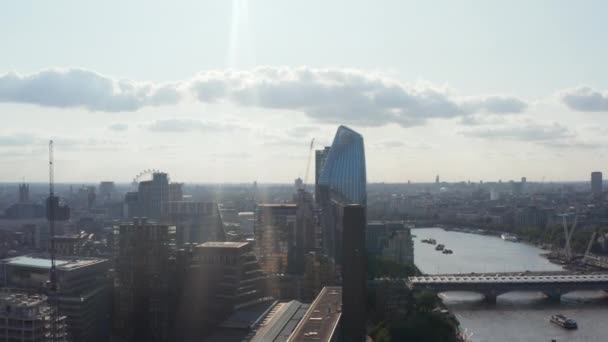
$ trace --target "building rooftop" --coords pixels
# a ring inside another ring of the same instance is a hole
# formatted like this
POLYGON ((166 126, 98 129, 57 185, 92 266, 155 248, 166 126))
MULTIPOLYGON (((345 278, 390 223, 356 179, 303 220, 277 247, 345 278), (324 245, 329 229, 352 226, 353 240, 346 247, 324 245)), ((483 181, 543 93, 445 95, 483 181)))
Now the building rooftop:
POLYGON ((309 306, 298 301, 293 300, 288 302, 267 301, 236 311, 218 327, 214 334, 205 340, 207 342, 240 342, 244 341, 257 342, 286 342, 293 331, 306 312, 309 306))
POLYGON ((35 306, 37 305, 46 304, 47 298, 46 296, 39 294, 34 294, 18 292, 13 290, 8 289, 0 292, 0 302, 5 306, 7 305, 25 307, 35 306))
POLYGON ((281 204, 263 203, 262 204, 258 204, 258 207, 280 208, 297 208, 297 204, 289 203, 281 204))
POLYGON ((277 342, 285 342, 289 337, 309 308, 309 304, 304 304, 298 301, 292 300, 293 301, 280 303, 269 313, 259 325, 255 334, 250 340, 252 342, 264 342, 268 341, 277 342))
MULTIPOLYGON (((45 269, 51 269, 51 260, 45 256, 29 255, 25 255, 12 258, 4 259, 2 262, 9 265, 45 269)), ((105 259, 86 257, 65 257, 56 258, 55 263, 57 269, 67 271, 82 267, 88 266, 106 261, 105 259)))
POLYGON ((249 244, 248 242, 206 242, 198 246, 206 247, 221 248, 240 248, 249 244))
POLYGON ((342 296, 342 287, 324 287, 307 311, 304 316, 287 341, 290 342, 295 342, 311 340, 330 341, 335 332, 341 316, 342 296))

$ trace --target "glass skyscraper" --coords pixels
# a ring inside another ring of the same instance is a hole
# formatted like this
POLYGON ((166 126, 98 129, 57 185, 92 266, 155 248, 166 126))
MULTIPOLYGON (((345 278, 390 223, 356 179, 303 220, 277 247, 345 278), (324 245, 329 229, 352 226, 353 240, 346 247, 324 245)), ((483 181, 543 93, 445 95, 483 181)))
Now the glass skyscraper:
POLYGON ((346 204, 355 204, 366 205, 366 171, 365 156, 363 138, 360 134, 345 126, 340 126, 338 129, 322 169, 319 181, 319 184, 328 188, 334 197, 341 197, 340 201, 346 204))
POLYGON ((366 168, 363 138, 360 134, 345 126, 340 126, 323 164, 319 181, 319 196, 318 200, 322 213, 321 217, 323 240, 323 249, 326 254, 334 259, 337 264, 341 264, 342 242, 342 232, 349 227, 343 227, 342 219, 344 207, 350 204, 357 204, 365 207, 367 198, 366 191, 366 168))

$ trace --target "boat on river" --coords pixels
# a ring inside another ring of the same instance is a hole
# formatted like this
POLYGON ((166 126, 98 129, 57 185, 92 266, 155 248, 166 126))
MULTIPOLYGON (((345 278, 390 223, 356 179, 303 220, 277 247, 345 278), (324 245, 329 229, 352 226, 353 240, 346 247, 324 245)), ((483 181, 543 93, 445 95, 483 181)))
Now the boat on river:
POLYGON ((443 249, 442 253, 445 254, 451 254, 454 252, 450 249, 444 248, 446 249, 443 249))
POLYGON ((436 240, 431 238, 427 238, 429 239, 422 239, 421 242, 430 244, 434 245, 436 244, 436 240))
POLYGON ((501 239, 505 240, 506 241, 516 242, 519 241, 519 238, 515 235, 507 233, 503 233, 502 235, 501 233, 501 239))
POLYGON ((557 314, 552 316, 551 317, 550 322, 566 329, 576 329, 578 328, 577 323, 576 321, 561 314, 557 314))
POLYGON ((443 250, 445 246, 442 244, 438 244, 435 249, 435 250, 440 251, 442 251, 443 250))

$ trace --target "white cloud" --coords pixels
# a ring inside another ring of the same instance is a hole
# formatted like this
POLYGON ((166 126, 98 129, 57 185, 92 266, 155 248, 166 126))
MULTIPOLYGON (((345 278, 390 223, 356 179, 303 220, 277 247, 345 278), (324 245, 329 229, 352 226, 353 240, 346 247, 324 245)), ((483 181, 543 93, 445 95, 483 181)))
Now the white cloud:
POLYGON ((0 146, 4 147, 6 146, 10 147, 15 146, 20 146, 29 145, 33 144, 37 142, 37 138, 33 135, 28 133, 14 133, 12 134, 8 134, 0 135, 0 146))
POLYGON ((319 122, 355 124, 373 126, 395 123, 405 126, 422 125, 427 119, 456 117, 479 112, 498 113, 517 113, 523 111, 526 106, 525 102, 516 98, 502 95, 471 97, 461 99, 450 95, 447 90, 427 83, 404 84, 381 75, 356 70, 342 69, 314 69, 305 67, 291 68, 260 67, 247 71, 215 71, 198 74, 191 82, 191 87, 200 101, 206 102, 229 101, 240 105, 300 111, 319 122))
POLYGON ((508 140, 512 140, 534 142, 543 142, 573 137, 573 134, 565 127, 557 123, 550 124, 532 123, 529 122, 525 124, 506 125, 498 127, 483 127, 461 132, 465 136, 487 139, 508 140))
POLYGON ((235 124, 231 124, 212 121, 206 121, 195 119, 181 119, 174 118, 170 119, 157 120, 143 126, 148 130, 153 132, 176 133, 197 131, 206 132, 215 132, 238 129, 242 127, 235 124))
POLYGON ((499 95, 489 95, 487 96, 468 97, 461 102, 461 105, 468 113, 483 112, 498 114, 521 113, 527 108, 528 104, 521 99, 509 96, 499 95))
POLYGON ((12 73, 0 76, 0 102, 26 103, 52 107, 80 107, 95 111, 134 111, 146 106, 155 106, 176 104, 186 98, 193 98, 205 103, 226 102, 247 107, 290 110, 304 113, 318 122, 354 124, 365 126, 377 126, 394 123, 404 126, 423 125, 427 119, 460 117, 477 113, 509 114, 524 111, 527 105, 523 100, 510 96, 502 95, 458 97, 453 95, 444 87, 438 87, 428 83, 405 84, 380 74, 348 69, 320 69, 305 67, 259 67, 246 71, 223 70, 203 72, 189 79, 171 83, 136 82, 132 80, 116 79, 83 69, 52 69, 25 76, 12 73))
POLYGON ((118 112, 123 111, 133 111, 145 106, 154 106, 178 103, 181 95, 177 84, 158 84, 137 82, 123 79, 117 80, 88 70, 75 68, 67 69, 51 69, 25 76, 14 73, 10 73, 0 76, 0 102, 26 103, 50 107, 81 107, 94 111, 118 112))
POLYGON ((580 86, 578 87, 565 90, 560 93, 561 100, 571 109, 584 112, 593 112, 608 111, 608 91, 601 92, 586 86, 580 86))
POLYGON ((120 123, 116 123, 109 126, 108 129, 113 131, 120 132, 127 131, 129 127, 129 125, 128 124, 120 123))

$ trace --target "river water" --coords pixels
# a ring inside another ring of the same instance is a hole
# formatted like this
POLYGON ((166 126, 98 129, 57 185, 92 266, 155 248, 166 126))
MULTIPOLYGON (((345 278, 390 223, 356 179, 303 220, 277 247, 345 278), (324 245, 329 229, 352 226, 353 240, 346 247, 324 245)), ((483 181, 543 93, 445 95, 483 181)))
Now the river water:
MULTIPOLYGON (((489 305, 482 302, 479 294, 467 292, 449 292, 440 295, 458 318, 463 328, 472 336, 471 340, 477 342, 513 341, 522 342, 550 341, 589 342, 608 342, 608 302, 606 293, 602 291, 581 291, 563 295, 561 303, 548 303, 540 292, 511 292, 498 297, 497 305, 489 305), (568 331, 549 322, 550 316, 559 312, 578 321, 579 329, 574 331, 568 331)), ((544 251, 528 244, 504 241, 497 237, 447 231, 437 228, 419 228, 413 230, 415 245, 415 262, 422 272, 430 274, 447 273, 494 272, 559 271, 561 267, 551 263, 539 254, 544 251), (433 238, 448 248, 454 250, 454 254, 446 255, 434 250, 435 246, 419 242, 425 238, 433 238)))

